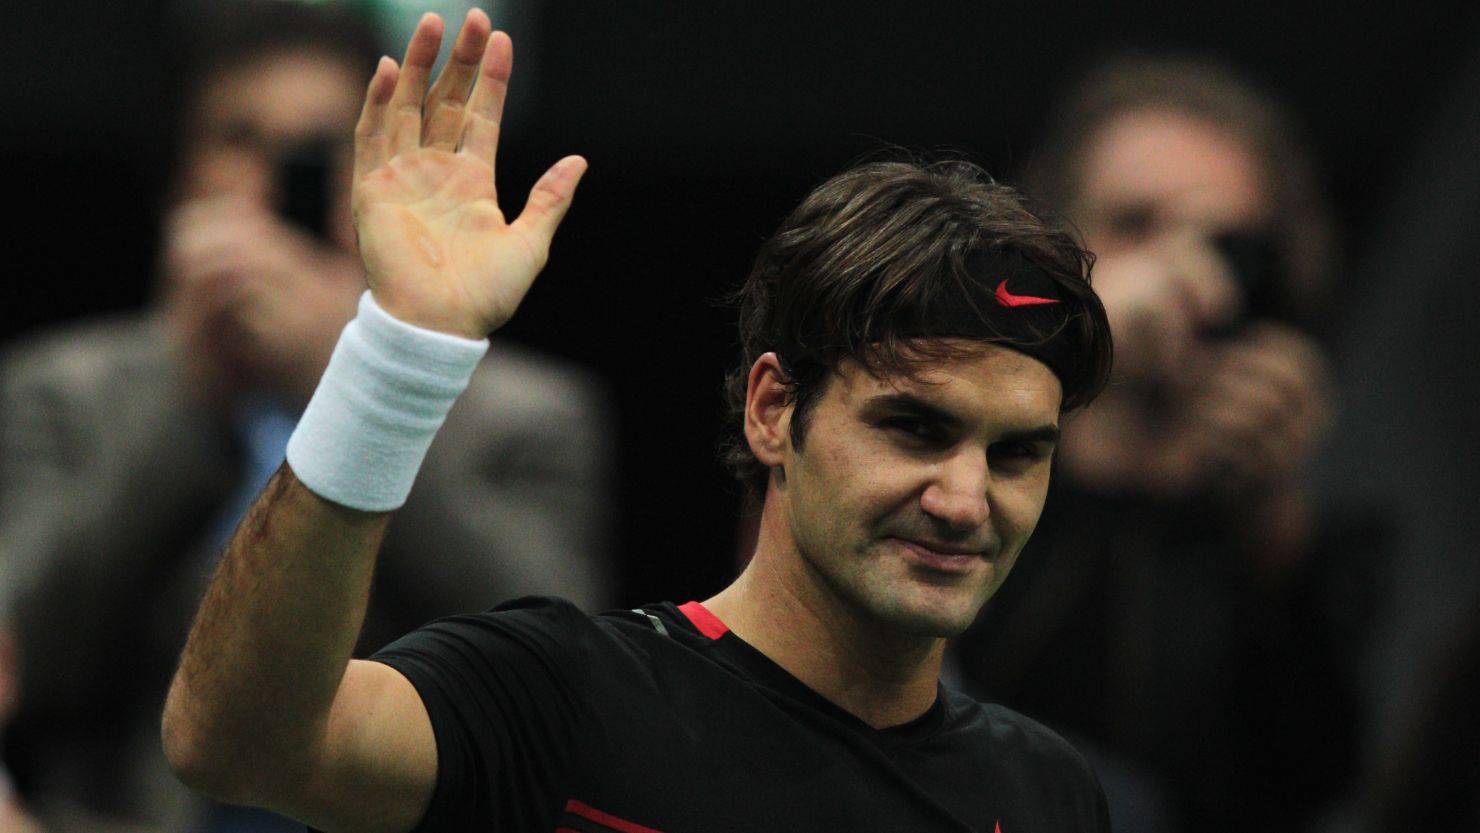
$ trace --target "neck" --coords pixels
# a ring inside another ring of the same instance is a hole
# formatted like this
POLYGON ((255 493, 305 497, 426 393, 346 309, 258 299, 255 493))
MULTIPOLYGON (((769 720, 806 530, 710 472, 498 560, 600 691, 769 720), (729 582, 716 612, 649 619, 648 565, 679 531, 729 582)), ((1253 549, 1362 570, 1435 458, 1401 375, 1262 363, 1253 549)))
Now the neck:
POLYGON ((935 702, 945 640, 900 633, 841 597, 803 559, 788 536, 776 528, 779 520, 769 509, 763 510, 757 551, 740 578, 704 605, 740 637, 819 694, 877 729, 905 723, 922 715, 935 702))

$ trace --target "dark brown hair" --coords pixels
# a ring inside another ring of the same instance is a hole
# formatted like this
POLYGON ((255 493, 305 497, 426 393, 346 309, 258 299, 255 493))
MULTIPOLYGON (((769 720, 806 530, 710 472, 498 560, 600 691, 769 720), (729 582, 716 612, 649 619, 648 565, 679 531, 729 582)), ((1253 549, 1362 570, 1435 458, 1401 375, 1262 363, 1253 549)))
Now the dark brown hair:
POLYGON ((844 359, 857 360, 873 374, 909 374, 921 364, 964 352, 958 336, 981 342, 1067 345, 1067 359, 1059 369, 1064 411, 1083 406, 1101 390, 1110 369, 1111 343, 1104 310, 1087 281, 1092 258, 1063 227, 973 164, 954 160, 926 164, 913 161, 871 162, 837 175, 812 191, 762 247, 744 284, 730 297, 739 307, 740 356, 725 382, 731 429, 720 450, 725 463, 756 497, 763 495, 769 470, 752 455, 743 432, 747 377, 755 361, 767 351, 778 351, 786 365, 794 411, 791 423, 793 443, 802 445, 810 411, 844 359), (1063 304, 1026 338, 1005 335, 992 315, 994 287, 967 268, 968 257, 983 255, 1019 258, 1048 276, 1063 304), (973 312, 963 333, 958 314, 947 342, 932 316, 959 298, 973 312))

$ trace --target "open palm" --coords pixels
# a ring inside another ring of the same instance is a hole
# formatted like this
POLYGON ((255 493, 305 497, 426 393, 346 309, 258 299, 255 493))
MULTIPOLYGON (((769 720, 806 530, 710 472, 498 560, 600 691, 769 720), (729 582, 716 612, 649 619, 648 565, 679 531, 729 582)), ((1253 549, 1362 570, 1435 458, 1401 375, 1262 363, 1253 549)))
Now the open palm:
POLYGON ((521 215, 509 223, 498 206, 494 170, 501 118, 512 62, 512 45, 504 33, 491 33, 487 16, 476 9, 469 13, 445 68, 428 93, 428 80, 442 37, 442 21, 427 14, 416 27, 401 67, 383 58, 371 82, 357 130, 353 206, 359 243, 371 289, 381 307, 408 323, 478 339, 508 321, 546 261, 552 236, 569 206, 586 163, 579 156, 562 159, 538 180, 521 215))

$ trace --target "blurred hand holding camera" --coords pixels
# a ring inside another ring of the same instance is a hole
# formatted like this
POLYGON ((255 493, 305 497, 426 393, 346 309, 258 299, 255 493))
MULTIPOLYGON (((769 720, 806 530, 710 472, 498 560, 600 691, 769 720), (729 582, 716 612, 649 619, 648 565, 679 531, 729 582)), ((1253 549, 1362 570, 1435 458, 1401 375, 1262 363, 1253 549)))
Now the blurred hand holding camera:
POLYGON ((1100 460, 1103 476, 1167 498, 1179 498, 1208 488, 1243 497, 1267 492, 1296 478, 1330 427, 1333 404, 1329 367, 1318 342, 1299 329, 1270 318, 1245 319, 1249 303, 1234 269, 1207 236, 1189 228, 1162 237, 1154 243, 1106 256, 1095 266, 1095 282, 1116 333, 1116 382, 1108 393, 1103 411, 1127 417, 1115 420, 1120 449, 1100 460))
POLYGON ((234 195, 193 199, 178 205, 169 218, 164 247, 163 316, 180 342, 199 388, 215 404, 231 403, 246 390, 259 391, 296 405, 308 401, 343 327, 354 315, 356 300, 364 286, 361 267, 347 250, 330 246, 281 219, 260 202, 234 195))
POLYGON ((1213 229, 1183 222, 1146 235, 1130 245, 1107 247, 1094 269, 1094 283, 1106 307, 1116 339, 1115 377, 1105 395, 1078 419, 1080 430, 1066 433, 1064 462, 1077 478, 1098 488, 1176 501, 1205 496, 1239 505, 1250 551, 1272 566, 1288 562, 1303 550, 1311 522, 1300 476, 1332 426, 1333 384, 1324 351, 1313 337, 1269 313, 1248 265, 1233 259, 1213 229))
POLYGON ((1232 321, 1242 313, 1242 299, 1228 265, 1196 228, 1185 227, 1140 246, 1101 254, 1093 270, 1094 285, 1106 308, 1116 340, 1116 374, 1123 383, 1140 386, 1157 386, 1184 373, 1204 333, 1232 321))

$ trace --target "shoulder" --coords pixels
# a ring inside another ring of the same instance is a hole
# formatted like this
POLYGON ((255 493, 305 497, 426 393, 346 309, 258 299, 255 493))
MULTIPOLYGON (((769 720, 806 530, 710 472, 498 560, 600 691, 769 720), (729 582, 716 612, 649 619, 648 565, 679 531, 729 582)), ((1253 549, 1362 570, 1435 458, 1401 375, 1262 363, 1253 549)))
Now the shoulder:
MULTIPOLYGON (((10 418, 26 421, 27 429, 56 434, 84 431, 106 446, 125 442, 124 436, 198 431, 209 421, 197 409, 178 350, 162 325, 155 318, 138 314, 87 321, 38 333, 7 346, 0 356, 0 405, 10 418)), ((6 428, 19 430, 16 422, 6 428)))
POLYGON ((482 477, 494 472, 507 481, 516 472, 528 477, 556 471, 566 491, 574 484, 593 488, 612 453, 612 412, 606 392, 593 373, 568 363, 496 340, 452 409, 429 452, 422 480, 425 485, 448 477, 458 488, 467 472, 482 477), (586 473, 572 484, 569 472, 586 473))
POLYGON ((1087 759, 1055 731, 1023 715, 999 705, 980 703, 949 689, 945 693, 955 750, 971 764, 977 789, 990 788, 1002 803, 997 812, 1004 829, 1008 829, 1006 819, 1014 819, 1014 827, 1021 827, 1028 819, 1035 830, 1106 831, 1110 829, 1104 793, 1097 775, 1087 759))
POLYGON ((661 634, 642 612, 619 610, 590 615, 568 600, 550 596, 524 596, 479 613, 454 615, 433 621, 387 645, 372 658, 399 669, 419 687, 439 687, 449 682, 448 677, 500 678, 506 682, 517 679, 519 685, 540 684, 585 691, 600 680, 619 680, 645 677, 655 661, 654 652, 663 653, 677 628, 661 634))
POLYGON ((172 365, 173 357, 169 341, 162 328, 150 316, 131 314, 79 322, 32 334, 8 346, 0 355, 0 369, 8 383, 44 383, 53 387, 73 387, 104 383, 127 384, 129 380, 148 376, 172 365))
POLYGON ((455 633, 474 635, 483 633, 518 632, 558 635, 568 632, 582 631, 592 627, 592 617, 568 600, 552 596, 525 596, 507 601, 485 611, 454 615, 432 621, 386 647, 380 654, 393 654, 407 647, 430 641, 426 638, 428 634, 455 633))
POLYGON ((431 668, 424 657, 454 654, 458 660, 481 664, 488 661, 506 664, 521 657, 550 669, 566 669, 570 672, 580 672, 590 660, 602 653, 601 643, 622 639, 621 632, 600 623, 610 615, 594 617, 566 599, 550 596, 526 596, 509 601, 483 612, 455 615, 433 621, 389 644, 374 657, 400 668, 403 663, 431 668))
POLYGON ((1011 764, 1073 782, 1080 782, 1098 791, 1098 781, 1086 757, 1054 730, 1020 713, 1000 705, 980 702, 951 689, 943 689, 953 726, 978 738, 984 746, 995 750, 994 757, 1009 757, 1011 764))
POLYGON ((589 615, 567 600, 544 596, 525 596, 480 613, 453 616, 434 621, 384 647, 371 658, 395 669, 410 681, 426 707, 439 740, 476 746, 492 737, 509 732, 529 734, 532 739, 568 739, 575 728, 589 723, 604 698, 622 698, 651 674, 651 659, 635 614, 625 614, 630 623, 614 623, 620 614, 589 615), (472 739, 456 737, 468 720, 495 720, 493 714, 515 719, 492 734, 472 739))
POLYGON ((593 373, 575 364, 495 338, 492 342, 488 355, 478 367, 462 400, 472 406, 491 406, 511 417, 538 415, 542 417, 561 416, 585 418, 605 410, 606 391, 593 373))
POLYGON ((608 454, 611 413, 608 395, 594 374, 577 366, 496 339, 449 414, 428 456, 428 472, 461 471, 472 465, 485 465, 487 461, 469 451, 479 450, 498 455, 501 460, 523 460, 532 466, 533 460, 562 461, 562 466, 588 466, 608 454))
POLYGON ((460 615, 434 621, 390 644, 371 658, 396 670, 410 682, 428 715, 437 748, 437 788, 421 829, 552 829, 542 821, 549 809, 565 798, 566 787, 591 734, 592 701, 602 696, 591 683, 601 674, 592 667, 614 652, 601 649, 602 632, 584 612, 566 600, 549 597, 523 597, 481 613, 460 615))

